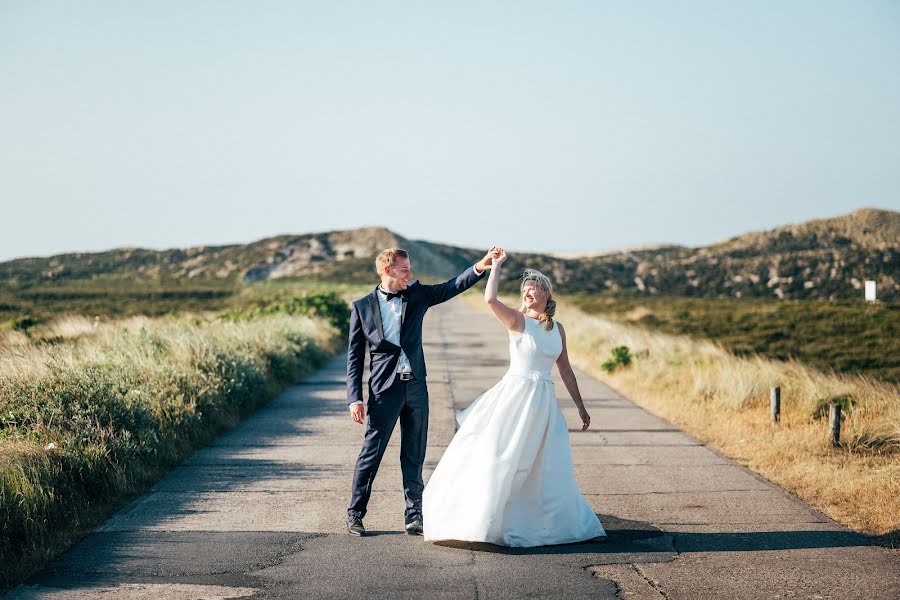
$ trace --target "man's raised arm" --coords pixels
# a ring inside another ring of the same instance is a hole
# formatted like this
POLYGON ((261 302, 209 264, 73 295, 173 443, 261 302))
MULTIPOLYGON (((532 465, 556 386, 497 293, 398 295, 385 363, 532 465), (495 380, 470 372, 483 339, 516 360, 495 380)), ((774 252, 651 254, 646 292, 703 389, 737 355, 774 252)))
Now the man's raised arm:
POLYGON ((471 287, 477 283, 487 270, 491 269, 491 252, 489 251, 483 258, 474 265, 470 267, 457 276, 448 280, 447 282, 440 284, 424 286, 429 298, 429 305, 432 306, 446 301, 458 295, 471 287))

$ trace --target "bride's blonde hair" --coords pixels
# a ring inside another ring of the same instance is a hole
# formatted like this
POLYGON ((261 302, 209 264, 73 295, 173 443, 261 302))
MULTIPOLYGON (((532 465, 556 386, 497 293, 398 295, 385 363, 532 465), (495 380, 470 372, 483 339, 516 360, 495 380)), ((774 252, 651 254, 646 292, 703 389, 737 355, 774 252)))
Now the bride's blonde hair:
MULTIPOLYGON (((556 302, 552 297, 552 285, 548 277, 534 269, 525 269, 520 288, 520 298, 524 290, 526 283, 531 282, 539 289, 547 292, 549 296, 547 302, 545 311, 539 315, 539 321, 544 323, 545 330, 550 331, 553 327, 553 319, 556 309, 556 302)), ((519 310, 524 314, 527 309, 523 300, 519 310)))

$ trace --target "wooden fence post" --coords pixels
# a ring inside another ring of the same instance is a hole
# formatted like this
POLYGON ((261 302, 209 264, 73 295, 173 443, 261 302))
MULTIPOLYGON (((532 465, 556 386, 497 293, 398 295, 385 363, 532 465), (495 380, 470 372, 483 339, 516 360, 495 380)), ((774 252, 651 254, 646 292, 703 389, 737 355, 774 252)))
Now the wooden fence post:
POLYGON ((829 433, 832 446, 840 446, 841 411, 841 405, 837 403, 831 403, 829 407, 829 433))
POLYGON ((770 387, 770 411, 771 421, 777 424, 780 420, 780 402, 781 398, 779 386, 770 387))

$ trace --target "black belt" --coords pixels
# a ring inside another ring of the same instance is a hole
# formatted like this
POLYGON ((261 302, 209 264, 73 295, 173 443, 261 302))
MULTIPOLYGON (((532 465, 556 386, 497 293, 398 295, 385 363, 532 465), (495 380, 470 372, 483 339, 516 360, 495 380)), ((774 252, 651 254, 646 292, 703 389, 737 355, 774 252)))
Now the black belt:
POLYGON ((398 373, 398 377, 400 381, 408 381, 415 380, 415 377, 413 373, 409 372, 401 372, 403 373, 398 373))

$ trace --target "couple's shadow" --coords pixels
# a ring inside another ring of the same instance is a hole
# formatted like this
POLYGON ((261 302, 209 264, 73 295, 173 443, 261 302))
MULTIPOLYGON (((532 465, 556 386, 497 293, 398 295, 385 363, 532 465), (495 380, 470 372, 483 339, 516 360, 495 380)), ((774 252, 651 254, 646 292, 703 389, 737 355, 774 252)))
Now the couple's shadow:
POLYGON ((435 546, 446 548, 498 554, 513 555, 582 554, 588 553, 593 554, 607 551, 608 542, 604 541, 597 541, 593 540, 568 544, 525 548, 509 547, 480 542, 471 542, 451 540, 434 542, 435 546))
POLYGON ((623 519, 607 515, 598 515, 607 533, 605 538, 569 544, 523 548, 509 547, 480 542, 448 541, 433 542, 434 546, 451 549, 510 555, 616 554, 634 554, 657 553, 671 554, 709 552, 749 552, 881 545, 878 540, 844 529, 776 531, 757 531, 667 532, 649 523, 623 519))
POLYGON ((664 536, 664 532, 648 524, 639 524, 645 527, 623 529, 622 525, 626 523, 637 524, 637 522, 628 522, 605 515, 597 515, 603 525, 607 534, 605 537, 573 543, 532 547, 511 547, 482 542, 476 542, 453 540, 446 540, 432 543, 437 547, 486 553, 517 556, 542 555, 591 554, 629 551, 622 544, 630 546, 637 540, 664 536))
MULTIPOLYGON (((454 540, 446 540, 435 542, 425 542, 430 545, 442 548, 490 553, 514 555, 557 554, 588 553, 602 552, 608 544, 605 537, 602 541, 591 541, 560 545, 525 548, 508 547, 481 542, 474 542, 454 540)), ((366 538, 387 537, 402 537, 417 538, 422 542, 422 537, 410 535, 403 531, 389 530, 367 530, 366 538)))

